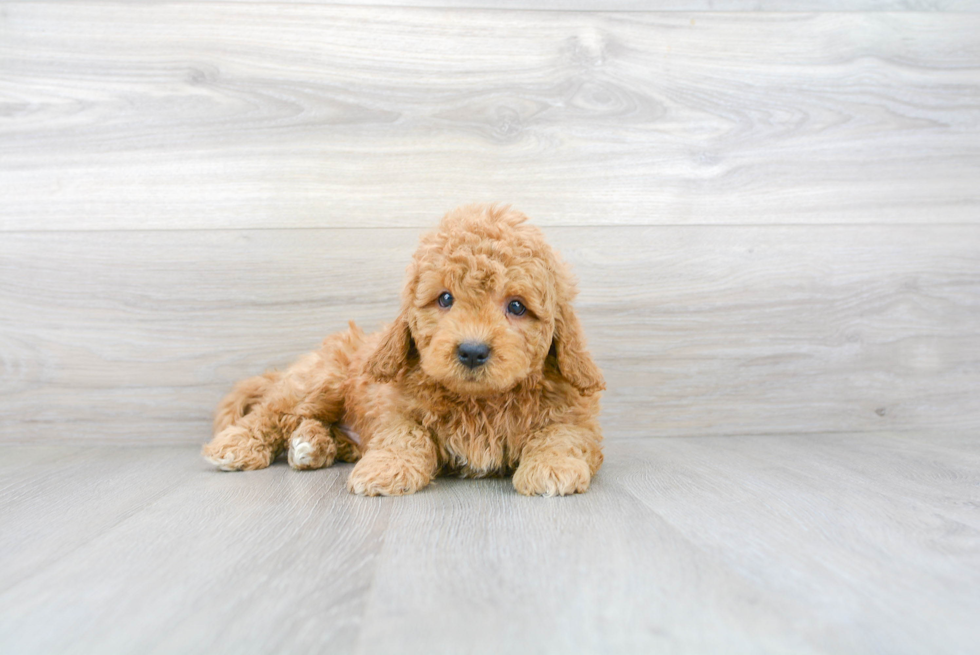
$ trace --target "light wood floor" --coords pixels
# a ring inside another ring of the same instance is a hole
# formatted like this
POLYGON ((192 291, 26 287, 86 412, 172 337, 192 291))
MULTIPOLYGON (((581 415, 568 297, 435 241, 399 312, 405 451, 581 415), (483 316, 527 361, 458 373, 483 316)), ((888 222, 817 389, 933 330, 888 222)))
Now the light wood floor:
POLYGON ((315 472, 296 473, 280 462, 264 472, 227 474, 213 471, 187 446, 145 448, 28 446, 5 448, 0 471, 0 653, 717 653, 721 652, 976 653, 980 638, 980 445, 973 436, 825 435, 620 440, 606 446, 607 461, 589 494, 562 499, 529 499, 515 495, 507 478, 481 481, 442 479, 415 496, 395 499, 353 498, 343 487, 349 464, 315 472))

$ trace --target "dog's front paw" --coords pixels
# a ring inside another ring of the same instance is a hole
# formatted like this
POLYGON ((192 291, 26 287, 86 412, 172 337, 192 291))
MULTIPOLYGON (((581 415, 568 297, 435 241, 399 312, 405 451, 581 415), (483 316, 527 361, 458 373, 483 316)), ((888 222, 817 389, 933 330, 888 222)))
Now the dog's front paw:
POLYGON ((207 461, 224 471, 251 470, 266 468, 271 464, 275 457, 274 449, 268 444, 256 438, 245 428, 238 426, 231 426, 218 433, 209 444, 203 447, 202 454, 207 461))
POLYGON ((308 470, 322 468, 333 464, 337 450, 336 445, 327 430, 320 422, 310 419, 305 419, 299 427, 293 432, 289 442, 288 461, 291 467, 298 470, 308 470))
POLYGON ((431 481, 431 476, 410 462, 392 453, 381 450, 368 451, 355 466, 348 479, 347 485, 350 492, 361 495, 374 496, 382 495, 387 496, 411 494, 425 487, 431 481))
POLYGON ((589 488, 591 473, 588 463, 582 459, 568 456, 538 455, 522 461, 513 475, 513 485, 518 492, 524 495, 562 496, 577 493, 583 493, 589 488))

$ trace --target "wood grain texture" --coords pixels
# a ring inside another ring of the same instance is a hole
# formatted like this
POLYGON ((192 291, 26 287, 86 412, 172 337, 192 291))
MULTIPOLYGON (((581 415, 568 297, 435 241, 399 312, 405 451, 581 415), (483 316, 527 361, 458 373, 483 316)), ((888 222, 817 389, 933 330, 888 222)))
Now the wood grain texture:
POLYGON ((125 520, 133 513, 141 511, 188 479, 190 472, 186 470, 186 455, 173 452, 157 453, 150 457, 139 449, 93 448, 58 451, 42 447, 33 459, 18 454, 11 459, 20 466, 16 472, 11 471, 0 485, 0 505, 4 525, 10 527, 0 532, 0 589, 8 589, 31 577, 44 567, 125 520), (52 499, 57 499, 56 506, 59 515, 56 521, 39 520, 39 516, 51 511, 52 499), (35 546, 27 550, 21 547, 26 539, 35 546), (105 477, 94 472, 109 470, 105 477), (112 468, 107 467, 106 460, 111 460, 112 468), (174 463, 173 458, 178 456, 179 464, 174 463))
POLYGON ((3 652, 290 653, 570 653, 763 653, 972 652, 980 634, 975 618, 980 610, 980 453, 974 435, 934 432, 912 435, 838 435, 626 440, 607 444, 606 463, 588 494, 559 500, 518 497, 507 480, 440 480, 416 496, 394 499, 352 498, 342 486, 350 466, 296 473, 282 463, 252 474, 224 474, 208 469, 193 448, 89 449, 45 466, 34 447, 6 447, 5 458, 37 473, 36 491, 26 498, 0 494, 3 539, 0 549, 0 648, 3 652), (39 562, 10 583, 11 565, 30 560, 39 562))
POLYGON ((258 3, 7 3, 0 14, 0 190, 0 230, 422 226, 461 201, 513 201, 545 225, 667 224, 976 223, 980 214, 980 15, 965 13, 626 13, 466 10, 258 3))
POLYGON ((6 573, 0 597, 17 600, 14 607, 0 600, 0 647, 5 652, 179 652, 280 652, 274 647, 284 639, 303 644, 308 651, 322 652, 328 645, 347 650, 356 633, 359 603, 371 581, 372 561, 379 549, 389 507, 381 503, 357 506, 338 476, 283 476, 283 467, 239 479, 211 476, 194 450, 103 449, 59 471, 56 483, 39 484, 26 502, 10 503, 0 495, 5 536, 1 551, 6 573), (32 616, 52 619, 55 630, 31 628, 32 616), (49 566, 14 569, 9 567, 44 558, 49 566), (75 563, 55 573, 67 560, 75 563))
MULTIPOLYGON (((548 228, 547 236, 572 264, 582 283, 578 306, 592 350, 607 377, 603 422, 608 437, 980 428, 980 330, 980 228, 971 226, 548 228)), ((173 443, 206 441, 212 408, 235 380, 287 363, 354 319, 368 331, 395 317, 404 269, 417 240, 416 230, 313 230, 8 233, 0 245, 0 440, 11 442, 173 443)))

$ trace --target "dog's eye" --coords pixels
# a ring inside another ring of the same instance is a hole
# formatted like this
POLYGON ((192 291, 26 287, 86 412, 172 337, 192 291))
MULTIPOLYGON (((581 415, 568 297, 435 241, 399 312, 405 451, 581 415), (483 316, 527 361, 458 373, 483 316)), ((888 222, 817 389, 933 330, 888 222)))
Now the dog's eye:
POLYGON ((526 308, 524 304, 517 300, 511 300, 507 306, 507 311, 511 314, 517 316, 521 316, 525 314, 526 308))
POLYGON ((438 296, 437 301, 438 305, 443 308, 449 308, 452 306, 454 299, 452 295, 448 292, 444 292, 438 296))

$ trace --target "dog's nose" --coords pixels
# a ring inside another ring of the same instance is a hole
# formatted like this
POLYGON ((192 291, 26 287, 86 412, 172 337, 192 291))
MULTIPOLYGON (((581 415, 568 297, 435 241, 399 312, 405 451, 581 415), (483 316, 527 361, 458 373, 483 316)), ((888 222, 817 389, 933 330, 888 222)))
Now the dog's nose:
POLYGON ((486 343, 474 342, 464 342, 458 346, 457 355, 460 362, 465 366, 471 369, 481 366, 486 363, 490 355, 490 348, 486 343))

